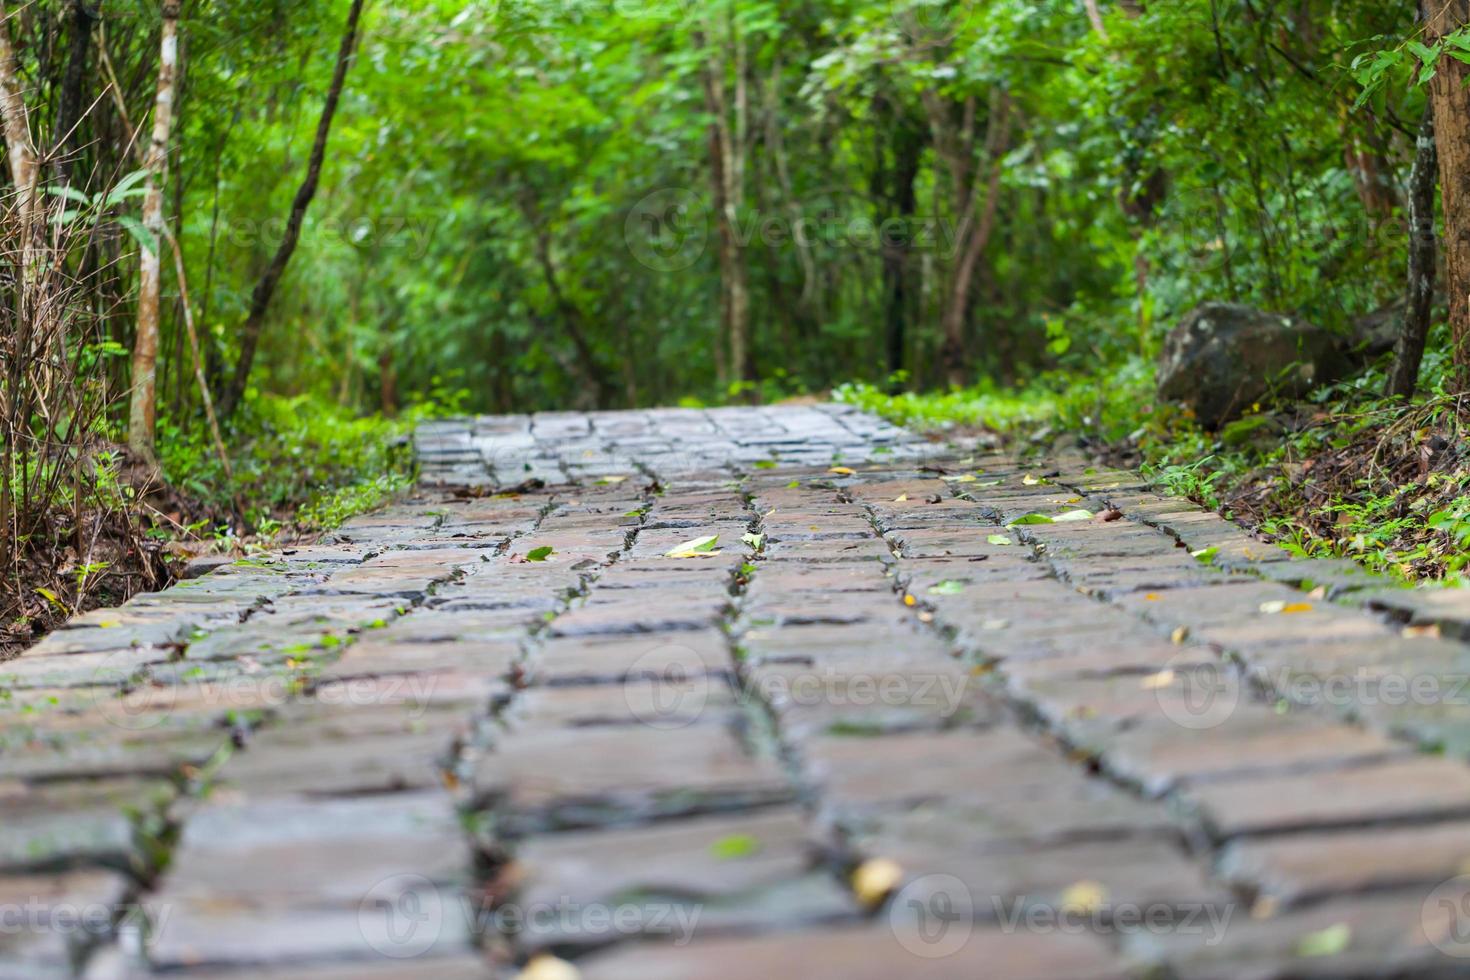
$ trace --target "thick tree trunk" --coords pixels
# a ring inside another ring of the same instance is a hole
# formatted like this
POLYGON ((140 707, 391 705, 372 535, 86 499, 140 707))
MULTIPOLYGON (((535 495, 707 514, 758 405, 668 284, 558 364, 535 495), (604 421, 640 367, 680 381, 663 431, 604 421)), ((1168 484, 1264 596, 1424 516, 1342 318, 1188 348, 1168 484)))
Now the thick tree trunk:
POLYGON ((940 353, 941 365, 949 385, 964 385, 970 380, 965 327, 969 306, 970 291, 976 267, 993 231, 998 203, 1001 174, 1001 159, 1008 141, 1010 98, 1008 93, 998 90, 992 98, 987 128, 985 160, 974 163, 973 182, 957 215, 959 222, 955 240, 958 251, 941 320, 943 340, 940 353))
POLYGON ((253 290, 249 313, 241 332, 239 356, 232 376, 219 399, 221 417, 229 418, 237 408, 244 394, 270 302, 297 244, 306 212, 317 190, 329 135, 355 49, 363 0, 353 0, 337 56, 334 72, 319 121, 304 180, 297 191, 282 239, 272 260, 253 290))
POLYGON ((142 221, 152 238, 152 246, 141 249, 137 327, 132 362, 128 444, 133 454, 150 465, 156 465, 156 371, 159 342, 161 263, 164 230, 163 195, 175 99, 178 64, 178 38, 179 0, 163 0, 159 67, 151 142, 145 160, 147 175, 142 221))
MULTIPOLYGON (((1470 91, 1465 87, 1470 77, 1470 66, 1446 55, 1440 58, 1430 88, 1442 201, 1445 222, 1444 243, 1455 388, 1459 392, 1470 391, 1470 91)), ((1430 45, 1470 22, 1470 0, 1426 0, 1427 22, 1424 41, 1430 45)))
POLYGON ((1408 188, 1408 264, 1406 306, 1403 326, 1395 345, 1394 362, 1388 379, 1387 394, 1411 397, 1414 393, 1431 318, 1436 270, 1435 222, 1433 208, 1437 172, 1437 159, 1433 112, 1431 106, 1426 108, 1417 139, 1417 148, 1408 188))

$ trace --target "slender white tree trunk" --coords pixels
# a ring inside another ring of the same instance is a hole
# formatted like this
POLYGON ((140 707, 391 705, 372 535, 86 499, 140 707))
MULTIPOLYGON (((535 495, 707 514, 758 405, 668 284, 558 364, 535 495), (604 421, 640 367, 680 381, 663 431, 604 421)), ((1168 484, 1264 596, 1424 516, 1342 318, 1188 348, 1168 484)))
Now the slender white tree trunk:
POLYGON ((16 55, 9 31, 10 12, 4 2, 0 0, 0 113, 14 189, 14 207, 21 234, 21 261, 25 276, 33 275, 34 253, 42 229, 38 212, 39 196, 39 167, 36 149, 31 139, 27 106, 20 85, 20 74, 16 55))
POLYGON ((167 175, 168 146, 172 124, 178 65, 179 0, 164 0, 162 10, 161 51, 151 140, 144 165, 147 175, 142 220, 152 239, 152 247, 142 249, 136 338, 132 361, 132 383, 129 420, 129 448, 148 463, 156 462, 156 366, 159 344, 159 325, 163 236, 164 229, 163 188, 167 175))

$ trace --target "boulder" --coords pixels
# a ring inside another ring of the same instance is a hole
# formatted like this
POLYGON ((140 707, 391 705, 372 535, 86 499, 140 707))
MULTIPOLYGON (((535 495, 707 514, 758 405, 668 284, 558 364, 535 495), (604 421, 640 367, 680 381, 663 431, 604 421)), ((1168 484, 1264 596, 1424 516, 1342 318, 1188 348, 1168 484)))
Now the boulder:
POLYGON ((1314 387, 1342 378, 1352 365, 1337 339, 1328 331, 1305 321, 1236 304, 1206 302, 1191 310, 1167 336, 1158 370, 1158 397, 1180 402, 1192 408, 1199 423, 1211 429, 1248 411, 1254 403, 1301 397, 1314 387))

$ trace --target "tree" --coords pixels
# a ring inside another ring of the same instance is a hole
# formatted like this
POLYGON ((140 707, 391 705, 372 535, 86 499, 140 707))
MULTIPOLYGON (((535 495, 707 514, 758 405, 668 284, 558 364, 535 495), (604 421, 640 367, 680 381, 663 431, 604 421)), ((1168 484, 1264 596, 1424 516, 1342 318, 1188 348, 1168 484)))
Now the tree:
POLYGON ((728 380, 735 382, 750 380, 749 337, 750 306, 747 268, 739 233, 739 214, 744 198, 745 153, 748 125, 746 42, 733 18, 733 9, 728 16, 729 39, 734 51, 733 98, 728 94, 723 39, 711 44, 702 32, 695 33, 696 43, 707 52, 702 74, 706 110, 710 118, 708 129, 708 156, 718 230, 724 331, 728 349, 728 380), (730 104, 733 100, 733 125, 730 104))
POLYGON ((19 65, 10 33, 11 14, 0 0, 0 119, 3 125, 15 197, 14 205, 17 222, 21 235, 21 266, 28 277, 33 270, 34 250, 42 225, 39 197, 39 168, 36 150, 31 138, 29 113, 21 88, 19 65))
POLYGON ((231 416, 243 398, 271 299, 298 243, 305 215, 317 191, 332 123, 340 101, 347 73, 354 55, 363 0, 352 0, 337 56, 333 75, 319 120, 304 179, 295 196, 282 239, 272 259, 253 290, 248 315, 240 333, 240 349, 234 371, 219 398, 219 413, 224 419, 231 416))
POLYGON ((969 97, 961 108, 963 123, 955 130, 938 94, 927 90, 925 94, 936 146, 947 162, 956 208, 955 255, 941 317, 942 336, 941 359, 945 377, 950 385, 964 385, 970 381, 965 331, 975 271, 995 226, 1002 171, 1002 161, 1009 139, 1011 95, 998 85, 991 91, 983 153, 977 160, 973 144, 974 96, 969 97))
POLYGON ((1426 107, 1416 142, 1416 152, 1408 186, 1408 267, 1404 321, 1395 345, 1393 366, 1390 370, 1386 394, 1410 398, 1415 390, 1431 319, 1436 275, 1436 235, 1433 209, 1437 163, 1433 108, 1426 107))
MULTIPOLYGON (((1449 321, 1456 386, 1459 391, 1470 391, 1470 88, 1470 65, 1446 55, 1438 60, 1430 91, 1444 221, 1444 239, 1446 282, 1449 304, 1449 321)), ((1425 44, 1433 44, 1470 23, 1470 0, 1426 0, 1425 44)))
POLYGON ((137 326, 133 352, 128 434, 129 449, 149 466, 156 466, 156 381, 159 344, 159 322, 164 221, 163 206, 163 188, 166 178, 179 63, 178 26, 180 10, 179 0, 163 0, 159 64, 151 141, 143 164, 147 174, 141 222, 152 240, 141 249, 137 326))

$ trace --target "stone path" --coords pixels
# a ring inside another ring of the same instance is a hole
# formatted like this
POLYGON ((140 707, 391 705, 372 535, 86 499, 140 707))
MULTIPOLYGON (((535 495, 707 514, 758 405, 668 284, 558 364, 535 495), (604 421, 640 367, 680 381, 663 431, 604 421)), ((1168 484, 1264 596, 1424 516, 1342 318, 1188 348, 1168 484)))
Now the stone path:
POLYGON ((1294 561, 1205 511, 1149 493, 1132 473, 1092 469, 1082 459, 1019 460, 930 443, 838 406, 537 416, 434 423, 419 434, 425 484, 414 498, 352 522, 323 544, 239 563, 79 619, 0 669, 0 977, 137 976, 344 978, 977 978, 1470 976, 1470 592, 1400 592, 1344 563, 1294 561))

